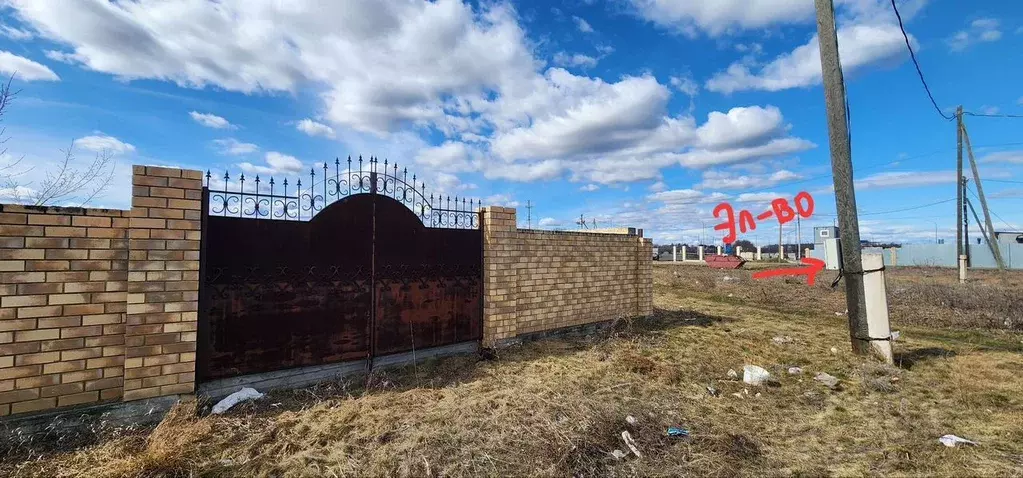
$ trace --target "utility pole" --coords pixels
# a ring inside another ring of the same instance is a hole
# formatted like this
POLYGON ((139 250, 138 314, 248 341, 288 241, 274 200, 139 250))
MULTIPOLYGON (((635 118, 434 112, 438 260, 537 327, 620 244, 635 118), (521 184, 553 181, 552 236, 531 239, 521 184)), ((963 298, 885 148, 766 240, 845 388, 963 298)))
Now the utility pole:
POLYGON ((963 233, 964 249, 963 253, 966 258, 965 264, 968 268, 970 259, 969 248, 969 237, 968 228, 969 226, 967 210, 967 183, 968 179, 965 177, 961 177, 961 182, 962 186, 961 191, 963 205, 961 213, 963 220, 963 233))
POLYGON ((845 282, 850 337, 853 351, 858 354, 867 354, 871 351, 870 330, 868 322, 856 201, 854 188, 850 141, 846 113, 846 95, 843 74, 840 63, 833 0, 815 0, 818 33, 831 157, 838 224, 840 228, 842 271, 845 282))
POLYGON ((784 258, 783 241, 782 235, 783 227, 781 223, 779 223, 779 235, 778 246, 779 256, 780 260, 784 261, 785 257, 784 258))
POLYGON ((963 239, 964 203, 962 179, 963 179, 963 134, 962 119, 963 109, 961 105, 956 109, 957 149, 957 178, 956 182, 957 190, 957 207, 956 211, 957 215, 956 223, 957 231, 956 240, 957 262, 959 270, 960 283, 964 283, 966 274, 966 263, 963 239))
POLYGON ((797 221, 796 225, 797 233, 796 231, 797 239, 797 260, 801 259, 802 257, 801 231, 800 226, 800 216, 796 215, 796 221, 797 221))
POLYGON ((531 230, 531 210, 533 207, 530 200, 527 200, 527 228, 531 230))
MULTIPOLYGON (((994 257, 999 270, 1004 270, 1004 263, 1001 255, 1000 246, 994 236, 994 230, 982 185, 979 175, 978 168, 973 154, 972 147, 965 124, 962 124, 962 135, 965 142, 971 167, 984 216, 987 233, 986 238, 989 247, 994 257)), ((980 224, 979 218, 977 223, 980 224)))

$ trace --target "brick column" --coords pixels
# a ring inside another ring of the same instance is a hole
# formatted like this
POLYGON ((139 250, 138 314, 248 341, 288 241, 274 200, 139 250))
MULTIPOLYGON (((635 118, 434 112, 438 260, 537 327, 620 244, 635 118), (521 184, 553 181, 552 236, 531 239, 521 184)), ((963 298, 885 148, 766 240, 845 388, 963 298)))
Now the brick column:
POLYGON ((147 166, 134 166, 132 207, 129 229, 129 261, 125 352, 124 401, 168 395, 193 393, 194 389, 198 294, 202 172, 147 166))
POLYGON ((638 259, 637 277, 638 299, 638 305, 637 316, 650 316, 653 312, 653 264, 649 252, 653 246, 652 239, 648 239, 640 237, 637 238, 639 251, 637 255, 638 259))
POLYGON ((517 299, 517 273, 515 266, 518 261, 521 248, 516 238, 517 234, 516 209, 497 207, 485 207, 483 211, 484 271, 483 343, 487 346, 492 346, 504 339, 515 337, 517 333, 517 317, 516 313, 517 299))

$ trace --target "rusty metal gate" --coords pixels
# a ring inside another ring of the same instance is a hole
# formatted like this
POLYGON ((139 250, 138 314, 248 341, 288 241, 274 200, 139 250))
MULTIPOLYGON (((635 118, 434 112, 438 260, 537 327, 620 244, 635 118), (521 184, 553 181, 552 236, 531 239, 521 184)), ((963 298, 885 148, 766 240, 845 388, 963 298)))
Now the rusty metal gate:
POLYGON ((199 381, 306 366, 356 360, 480 339, 482 331, 482 235, 478 201, 429 195, 421 181, 388 162, 349 160, 309 171, 307 187, 297 182, 239 178, 207 176, 204 203, 197 369, 199 381))

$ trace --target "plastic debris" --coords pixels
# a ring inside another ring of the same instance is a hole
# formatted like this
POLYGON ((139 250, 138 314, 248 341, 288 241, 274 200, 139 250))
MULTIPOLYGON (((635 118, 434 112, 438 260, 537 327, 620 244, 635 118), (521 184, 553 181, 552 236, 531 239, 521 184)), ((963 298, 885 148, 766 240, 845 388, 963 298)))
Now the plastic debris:
POLYGON ((636 425, 638 421, 637 420, 634 416, 633 416, 630 415, 625 418, 626 422, 630 425, 636 425))
POLYGON ((776 344, 781 345, 793 342, 791 338, 787 336, 777 336, 772 338, 772 341, 776 344))
POLYGON ((793 375, 797 375, 802 374, 803 370, 799 367, 792 367, 788 368, 788 374, 793 375))
POLYGON ((212 407, 212 414, 222 414, 239 403, 244 401, 253 400, 263 397, 265 395, 252 388, 246 387, 227 396, 212 407))
POLYGON ((688 430, 678 427, 673 427, 667 428, 667 435, 673 437, 688 437, 690 434, 688 430))
POLYGON ((623 440, 627 446, 638 458, 642 458, 642 455, 638 449, 631 435, 628 431, 623 431, 621 434, 623 440))
POLYGON ((838 352, 838 351, 837 347, 831 347, 830 352, 833 354, 837 354, 838 352))
POLYGON ((900 337, 901 336, 900 331, 893 331, 891 335, 891 340, 894 341, 898 340, 900 337))
POLYGON ((731 369, 729 369, 727 373, 727 376, 731 379, 736 379, 738 378, 738 374, 735 370, 731 369))
POLYGON ((611 452, 611 454, 616 460, 620 460, 625 458, 628 455, 620 449, 616 449, 611 452))
POLYGON ((938 439, 941 443, 947 447, 955 447, 960 444, 966 445, 975 446, 979 445, 979 443, 950 434, 946 434, 938 439))
POLYGON ((707 386, 706 389, 708 393, 710 395, 715 397, 719 395, 720 393, 717 389, 712 386, 707 386))
POLYGON ((839 382, 838 378, 824 372, 819 372, 814 378, 814 380, 820 382, 829 388, 834 389, 838 386, 839 382))
POLYGON ((743 380, 746 384, 758 386, 766 384, 770 379, 770 373, 764 368, 754 365, 744 365, 743 380))

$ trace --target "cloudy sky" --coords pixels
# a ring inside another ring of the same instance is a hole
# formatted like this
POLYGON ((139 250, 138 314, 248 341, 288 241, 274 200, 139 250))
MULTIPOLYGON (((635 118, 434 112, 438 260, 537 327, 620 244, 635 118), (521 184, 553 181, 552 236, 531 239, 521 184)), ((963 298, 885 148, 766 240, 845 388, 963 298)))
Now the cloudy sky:
MULTIPOLYGON (((119 171, 113 188, 92 204, 126 208, 129 203, 129 164, 152 164, 291 177, 336 157, 375 155, 408 167, 439 193, 480 198, 488 204, 517 206, 523 227, 532 203, 532 226, 572 229, 580 215, 599 224, 640 226, 658 242, 720 239, 711 210, 722 201, 760 213, 771 199, 810 191, 818 207, 805 226, 831 224, 835 210, 812 0, 578 0, 548 1, 373 0, 0 0, 0 74, 16 74, 13 87, 21 91, 5 116, 7 157, 32 168, 17 179, 30 189, 73 141, 78 162, 101 150, 114 155, 119 171)), ((837 0, 840 50, 848 84, 857 190, 864 239, 913 241, 954 237, 955 128, 930 105, 914 69, 893 12, 887 0, 837 0)), ((938 106, 948 113, 958 104, 978 114, 1023 114, 1023 3, 1002 1, 902 0, 898 5, 938 106)), ((999 230, 1023 225, 1023 119, 968 117, 967 122, 999 230)), ((745 237, 765 244, 777 240, 777 225, 765 223, 745 237)))

